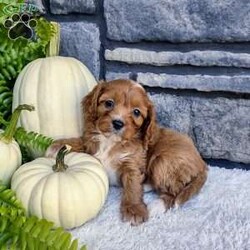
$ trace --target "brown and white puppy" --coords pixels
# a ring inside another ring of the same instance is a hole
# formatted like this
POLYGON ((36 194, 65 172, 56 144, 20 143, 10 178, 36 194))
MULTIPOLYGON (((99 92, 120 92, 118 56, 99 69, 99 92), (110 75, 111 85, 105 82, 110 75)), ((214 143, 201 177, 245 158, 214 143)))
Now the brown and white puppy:
POLYGON ((148 97, 144 89, 139 84, 129 80, 115 80, 105 83, 100 83, 85 97, 82 103, 84 118, 84 126, 83 137, 61 140, 54 143, 51 150, 55 149, 66 143, 71 145, 74 151, 85 152, 97 157, 103 164, 107 172, 109 179, 111 185, 121 185, 123 188, 121 204, 121 211, 122 217, 125 221, 129 221, 134 225, 140 224, 148 219, 148 211, 143 199, 143 183, 148 182, 158 194, 167 209, 173 206, 182 204, 198 192, 201 188, 206 180, 207 174, 207 167, 194 145, 191 139, 187 136, 171 130, 159 127, 156 122, 156 116, 153 104, 148 97))

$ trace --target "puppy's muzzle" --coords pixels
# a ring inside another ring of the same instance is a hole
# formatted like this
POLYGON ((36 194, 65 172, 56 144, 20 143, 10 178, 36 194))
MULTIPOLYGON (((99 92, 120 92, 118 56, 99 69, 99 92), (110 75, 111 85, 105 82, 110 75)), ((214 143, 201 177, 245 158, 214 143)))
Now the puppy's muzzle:
POLYGON ((124 122, 120 120, 113 120, 112 122, 113 128, 117 131, 121 130, 124 126, 124 122))

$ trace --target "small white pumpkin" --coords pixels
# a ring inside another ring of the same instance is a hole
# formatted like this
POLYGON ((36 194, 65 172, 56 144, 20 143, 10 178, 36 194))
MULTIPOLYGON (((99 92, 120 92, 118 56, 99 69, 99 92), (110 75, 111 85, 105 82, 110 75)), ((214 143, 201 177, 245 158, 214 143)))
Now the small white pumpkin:
POLYGON ((17 143, 14 139, 13 137, 15 132, 18 119, 22 110, 29 110, 29 111, 33 110, 33 107, 28 105, 19 105, 15 110, 12 115, 10 122, 5 131, 1 130, 0 131, 0 180, 3 184, 7 186, 10 184, 10 180, 15 170, 20 166, 22 161, 22 157, 19 145, 17 143))
MULTIPOLYGON (((82 136, 83 126, 83 120, 81 106, 82 98, 90 92, 97 83, 94 77, 87 67, 81 62, 75 58, 69 57, 56 56, 60 52, 58 51, 60 36, 59 24, 53 23, 57 31, 55 36, 50 43, 48 57, 44 58, 40 58, 33 61, 26 65, 19 75, 15 83, 13 91, 13 100, 12 109, 14 110, 19 104, 26 103, 30 103, 34 106, 36 111, 29 116, 26 114, 21 114, 18 125, 23 127, 27 131, 33 131, 55 139, 77 137, 82 136)), ((35 157, 42 156, 42 152, 33 151, 32 154, 35 157)))
POLYGON ((56 160, 53 158, 38 158, 31 162, 23 165, 13 175, 11 184, 11 188, 16 191, 17 197, 21 200, 29 215, 35 215, 40 218, 44 218, 55 223, 55 226, 61 226, 67 229, 73 228, 81 225, 96 216, 102 207, 107 196, 109 184, 107 175, 101 163, 95 158, 90 155, 83 153, 77 153, 73 152, 65 155, 68 151, 68 147, 64 147, 58 152, 56 160))

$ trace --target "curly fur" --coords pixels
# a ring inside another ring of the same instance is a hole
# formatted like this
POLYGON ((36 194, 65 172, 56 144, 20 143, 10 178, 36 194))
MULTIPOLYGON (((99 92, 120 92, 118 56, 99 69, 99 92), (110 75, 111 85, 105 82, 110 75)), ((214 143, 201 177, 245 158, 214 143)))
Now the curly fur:
POLYGON ((83 137, 61 140, 55 142, 52 148, 57 148, 61 145, 66 143, 71 145, 75 151, 88 153, 98 158, 103 164, 109 176, 111 185, 121 185, 123 189, 121 205, 121 211, 122 217, 125 221, 129 221, 134 225, 140 224, 148 219, 148 213, 147 208, 143 200, 143 183, 149 183, 158 194, 164 203, 166 209, 176 205, 180 205, 199 192, 206 180, 207 176, 207 167, 197 150, 192 140, 188 136, 169 129, 159 127, 156 121, 156 115, 153 103, 149 99, 144 89, 138 83, 128 80, 118 80, 100 83, 86 96, 82 102, 84 125, 83 137), (114 127, 114 120, 122 121, 123 127, 118 129, 114 127), (114 105, 111 107, 107 106, 108 99, 112 101, 114 105), (135 109, 140 110, 139 115, 134 113, 135 109))

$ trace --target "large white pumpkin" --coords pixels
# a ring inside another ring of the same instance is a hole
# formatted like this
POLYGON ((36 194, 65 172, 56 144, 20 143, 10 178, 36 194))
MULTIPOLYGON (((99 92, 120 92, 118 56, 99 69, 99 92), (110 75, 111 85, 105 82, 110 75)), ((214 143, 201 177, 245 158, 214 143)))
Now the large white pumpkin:
POLYGON ((23 112, 20 117, 19 124, 21 126, 28 131, 33 131, 56 139, 63 138, 78 137, 82 135, 83 127, 81 105, 81 101, 84 96, 90 92, 97 83, 94 77, 85 65, 76 59, 70 57, 52 56, 54 57, 41 58, 29 63, 20 73, 16 81, 13 92, 13 110, 20 104, 27 103, 31 104, 35 107, 35 111, 30 114, 23 112))
POLYGON ((31 162, 23 165, 14 173, 11 183, 11 188, 16 191, 17 197, 21 200, 29 215, 35 215, 40 218, 44 218, 55 223, 55 226, 61 226, 68 229, 79 226, 97 215, 104 203, 108 192, 108 178, 104 169, 100 162, 96 158, 84 153, 70 153, 64 157, 65 149, 64 151, 60 150, 57 157, 57 161, 53 158, 38 158, 31 162), (52 167, 56 164, 56 168, 52 167))

